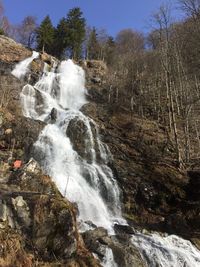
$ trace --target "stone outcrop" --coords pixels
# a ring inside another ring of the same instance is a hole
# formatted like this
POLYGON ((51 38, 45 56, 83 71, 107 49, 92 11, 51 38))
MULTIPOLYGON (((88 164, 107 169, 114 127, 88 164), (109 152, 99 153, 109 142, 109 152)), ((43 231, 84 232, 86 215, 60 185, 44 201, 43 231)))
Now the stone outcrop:
POLYGON ((32 159, 21 170, 11 171, 8 182, 4 183, 0 183, 1 190, 0 199, 0 234, 1 244, 4 244, 4 234, 8 234, 10 242, 14 242, 18 247, 17 251, 21 254, 21 258, 18 258, 18 253, 14 253, 11 248, 6 247, 2 247, 3 252, 0 251, 2 266, 21 266, 22 262, 27 262, 25 266, 42 266, 42 263, 50 263, 55 267, 57 263, 57 259, 59 259, 61 266, 100 266, 97 260, 94 259, 92 255, 85 247, 81 237, 78 233, 76 219, 76 208, 68 201, 61 196, 56 187, 48 176, 43 175, 42 171, 36 161, 32 159), (35 265, 37 262, 41 262, 41 265, 35 265), (11 252, 12 257, 8 257, 11 252), (73 260, 74 265, 70 265, 73 260))
POLYGON ((12 114, 4 109, 0 110, 0 115, 2 119, 0 134, 0 148, 4 150, 12 152, 13 161, 16 158, 26 161, 30 159, 33 145, 37 139, 39 134, 45 125, 45 123, 38 121, 34 121, 28 118, 23 117, 18 114, 12 114))
POLYGON ((30 56, 31 56, 32 52, 20 44, 15 42, 15 41, 5 36, 1 35, 0 36, 0 61, 9 62, 17 62, 22 60, 30 56))

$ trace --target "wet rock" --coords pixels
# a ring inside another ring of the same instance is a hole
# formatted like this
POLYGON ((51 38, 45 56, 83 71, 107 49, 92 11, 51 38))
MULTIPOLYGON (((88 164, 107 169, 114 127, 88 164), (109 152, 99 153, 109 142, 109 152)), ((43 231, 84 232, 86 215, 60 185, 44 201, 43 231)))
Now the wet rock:
POLYGON ((57 116, 57 111, 54 107, 51 111, 50 115, 51 121, 52 123, 56 122, 57 116))
POLYGON ((83 233, 83 238, 86 245, 88 249, 92 251, 93 253, 97 254, 102 261, 105 256, 106 252, 106 247, 104 243, 105 242, 101 243, 101 239, 107 237, 108 235, 108 234, 107 230, 102 227, 99 227, 94 230, 90 230, 83 233))
POLYGON ((112 249, 114 257, 115 260, 118 265, 118 266, 131 267, 145 267, 146 265, 143 260, 137 248, 133 245, 131 241, 128 241, 123 239, 117 238, 113 238, 111 243, 110 246, 112 249))
POLYGON ((95 159, 97 163, 104 163, 104 164, 112 161, 111 157, 107 156, 108 152, 107 148, 100 140, 99 133, 98 135, 98 130, 95 124, 92 120, 85 121, 77 117, 76 117, 70 121, 66 132, 67 135, 70 139, 72 143, 74 148, 82 158, 86 160, 90 163, 95 159))
POLYGON ((39 134, 45 125, 46 124, 40 121, 35 121, 28 118, 18 116, 15 120, 14 118, 11 122, 6 121, 4 125, 3 124, 3 129, 8 129, 7 127, 11 128, 12 130, 12 134, 6 135, 4 132, 4 136, 0 136, 0 141, 4 139, 8 147, 12 146, 16 149, 21 149, 24 151, 23 156, 24 161, 28 161, 32 155, 33 144, 34 144, 37 139, 39 135, 39 134))
POLYGON ((92 158, 92 146, 89 134, 88 129, 86 125, 83 120, 82 120, 77 117, 73 119, 69 122, 69 123, 66 134, 70 139, 73 145, 74 149, 75 150, 76 150, 81 157, 91 162, 92 158))
POLYGON ((107 249, 111 249, 114 257, 114 259, 118 266, 129 267, 143 267, 145 266, 139 252, 135 246, 132 243, 130 239, 131 235, 126 234, 121 235, 109 236, 106 230, 105 229, 100 227, 94 230, 90 230, 83 233, 83 237, 86 245, 89 250, 93 251, 101 260, 101 261, 105 261, 105 260, 107 249))
POLYGON ((114 227, 114 231, 115 229, 116 233, 121 234, 127 234, 131 235, 135 233, 135 230, 133 229, 134 228, 128 225, 123 225, 115 224, 114 227))

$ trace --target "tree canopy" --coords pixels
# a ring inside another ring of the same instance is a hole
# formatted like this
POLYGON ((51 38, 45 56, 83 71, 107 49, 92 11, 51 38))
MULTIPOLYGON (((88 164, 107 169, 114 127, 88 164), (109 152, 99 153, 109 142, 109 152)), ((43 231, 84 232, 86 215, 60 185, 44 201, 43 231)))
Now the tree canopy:
POLYGON ((53 50, 53 46, 55 35, 55 30, 52 24, 51 20, 49 16, 46 16, 44 20, 41 23, 37 30, 37 48, 40 50, 46 51, 47 53, 52 54, 53 50))

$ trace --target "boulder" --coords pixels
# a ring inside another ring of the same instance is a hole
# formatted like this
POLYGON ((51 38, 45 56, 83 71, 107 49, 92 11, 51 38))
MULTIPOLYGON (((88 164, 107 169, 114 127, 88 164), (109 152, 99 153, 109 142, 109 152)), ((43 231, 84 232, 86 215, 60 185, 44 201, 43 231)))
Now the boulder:
POLYGON ((101 262, 106 262, 106 257, 108 249, 111 249, 113 254, 114 259, 117 264, 117 266, 130 267, 142 267, 146 266, 142 259, 139 252, 135 246, 132 243, 130 239, 131 235, 128 234, 118 235, 109 236, 107 231, 104 228, 100 227, 93 230, 90 230, 83 233, 83 237, 86 245, 89 250, 96 254, 100 258, 101 262))

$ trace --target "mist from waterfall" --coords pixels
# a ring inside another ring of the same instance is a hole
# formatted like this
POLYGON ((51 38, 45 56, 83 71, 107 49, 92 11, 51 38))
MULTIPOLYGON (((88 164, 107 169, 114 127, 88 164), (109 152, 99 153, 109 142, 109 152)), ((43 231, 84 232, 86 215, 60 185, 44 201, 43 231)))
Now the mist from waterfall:
MULTIPOLYGON (((110 168, 108 163, 112 160, 108 147, 102 142, 98 132, 98 127, 93 120, 83 114, 80 109, 83 105, 87 103, 85 96, 86 91, 85 86, 85 75, 82 68, 74 64, 70 59, 57 64, 55 61, 52 68, 49 72, 49 68, 45 63, 43 73, 38 82, 34 85, 28 84, 24 86, 20 95, 23 114, 27 117, 37 120, 45 121, 47 124, 41 133, 35 145, 35 156, 42 166, 45 172, 51 176, 61 193, 71 201, 77 203, 79 212, 79 220, 82 226, 82 230, 87 229, 87 225, 94 224, 106 228, 110 233, 114 233, 113 226, 115 223, 124 224, 127 222, 121 216, 120 193, 117 183, 110 168), (73 139, 80 124, 83 130, 78 136, 78 142, 82 140, 82 153, 76 148, 76 144, 73 139), (75 132, 70 135, 72 126, 75 132)), ((188 241, 176 236, 172 236, 164 237, 158 234, 145 235, 138 233, 132 236, 132 242, 139 250, 148 266, 153 267, 195 267, 200 266, 200 252, 188 241)), ((12 74, 19 78, 24 76, 31 61, 39 55, 33 53, 32 57, 17 65, 12 74)), ((113 256, 112 250, 108 248, 106 252, 106 256, 102 264, 106 267, 116 267, 113 256)))

